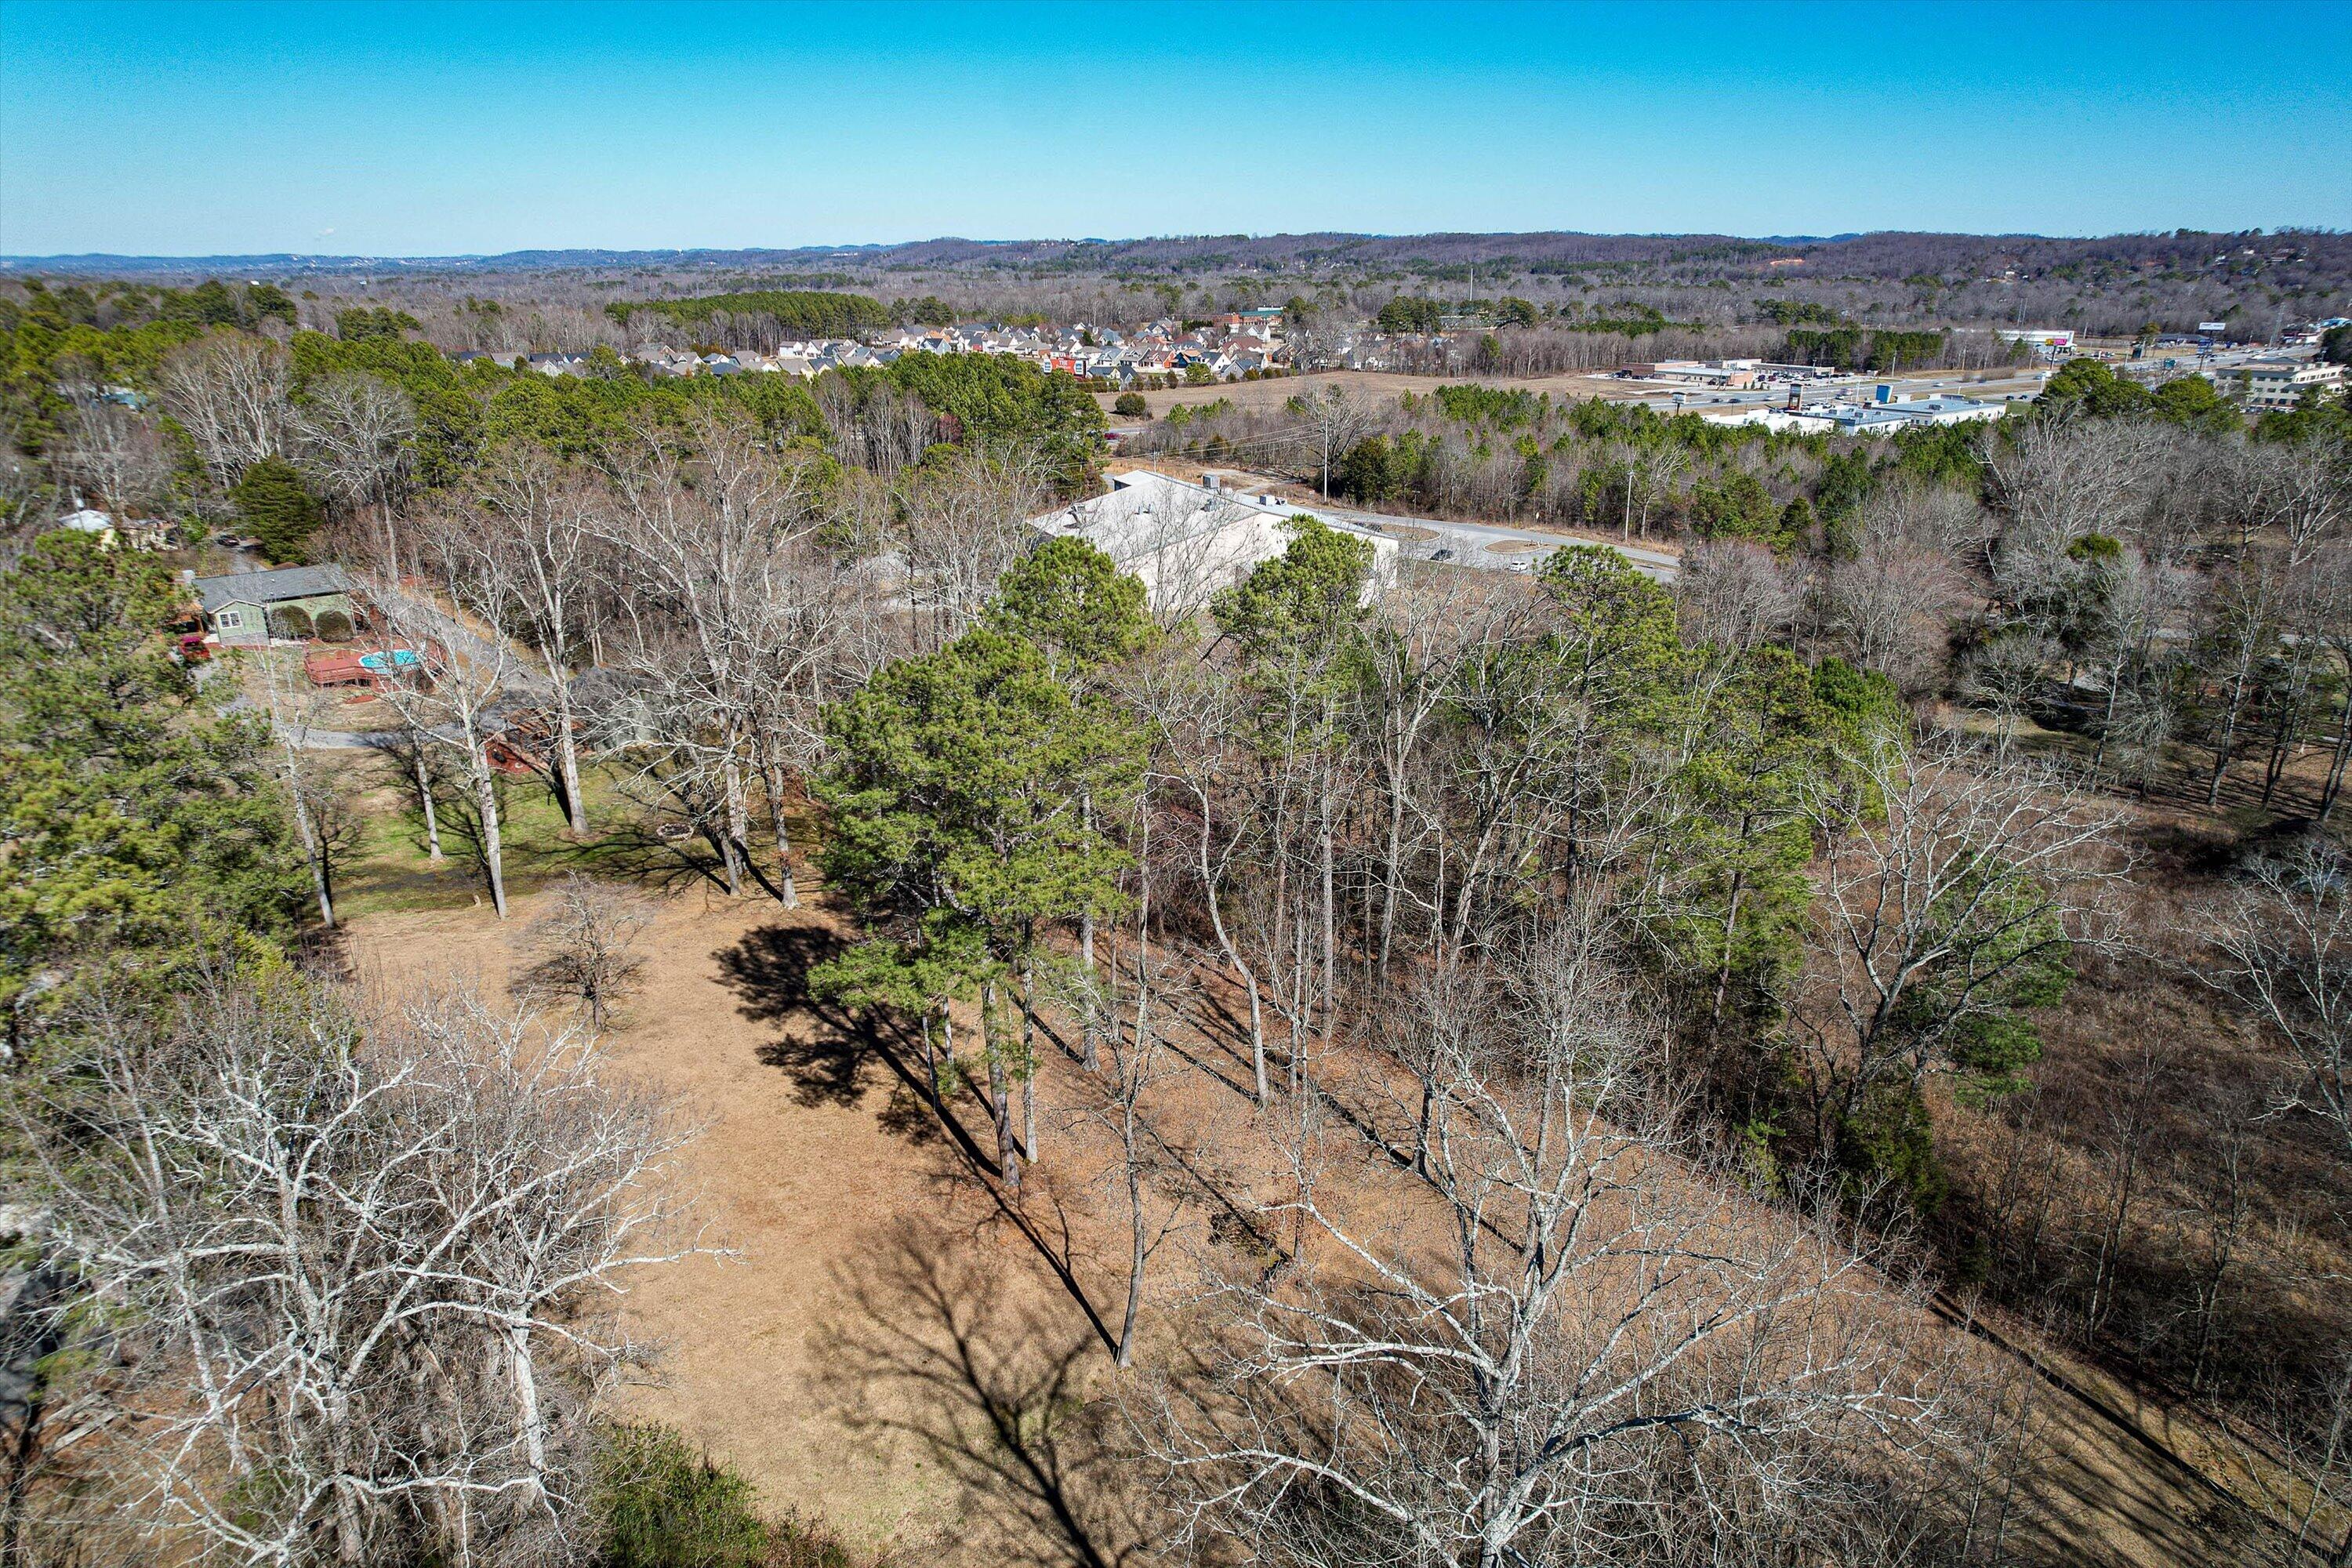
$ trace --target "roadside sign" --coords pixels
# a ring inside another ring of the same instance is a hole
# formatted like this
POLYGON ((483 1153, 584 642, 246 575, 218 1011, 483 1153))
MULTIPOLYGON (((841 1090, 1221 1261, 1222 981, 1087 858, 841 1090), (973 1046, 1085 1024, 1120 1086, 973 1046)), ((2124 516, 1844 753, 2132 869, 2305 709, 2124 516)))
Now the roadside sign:
POLYGON ((2225 331, 2228 325, 2226 321, 2200 321, 2197 329, 2201 332, 2217 333, 2225 331))

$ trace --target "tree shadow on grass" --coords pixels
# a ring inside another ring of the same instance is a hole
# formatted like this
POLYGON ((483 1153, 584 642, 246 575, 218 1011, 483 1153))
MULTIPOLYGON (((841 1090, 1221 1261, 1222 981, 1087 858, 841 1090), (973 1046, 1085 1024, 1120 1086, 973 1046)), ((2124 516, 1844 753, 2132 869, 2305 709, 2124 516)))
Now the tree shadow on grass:
POLYGON ((947 1133, 922 1081, 919 1041, 908 1041, 896 1021, 822 1003, 810 993, 809 973, 849 946, 838 933, 823 926, 796 924, 761 927, 715 955, 725 982, 742 999, 739 1011, 749 1020, 779 1026, 780 1035, 757 1048, 761 1063, 785 1070, 794 1080, 796 1099, 804 1106, 856 1107, 878 1081, 889 1095, 879 1118, 884 1130, 919 1143, 940 1144, 947 1133))
POLYGON ((1116 1342, 1076 1278, 1073 1237, 1053 1194, 1033 1202, 1034 1190, 1046 1184, 1033 1180, 1028 1193, 1010 1194, 998 1184, 992 1142, 989 1108, 968 1074, 961 1094, 938 1095, 924 1068, 920 1041, 901 1019, 880 1012, 842 1008, 810 994, 810 972, 848 945, 838 933, 822 925, 795 923, 760 927, 714 955, 725 982, 741 997, 740 1012, 748 1020, 782 1026, 781 1036, 758 1047, 759 1060, 791 1074, 801 1104, 856 1109, 877 1081, 890 1090, 878 1121, 886 1131, 939 1150, 961 1169, 962 1185, 977 1184, 990 1198, 996 1215, 1018 1230, 1054 1270, 1107 1349, 1116 1342), (1060 1222, 1058 1237, 1046 1234, 1039 1212, 1060 1222), (969 1126, 961 1113, 967 1108, 975 1113, 969 1126))
POLYGON ((966 1510, 961 1544, 994 1563, 1115 1568, 1143 1559, 1150 1536, 1132 1456, 1123 1450, 1116 1411, 1090 1388, 1102 1362, 1090 1354, 1097 1336, 1037 1307, 1008 1304, 1016 1295, 988 1237, 957 1234, 935 1223, 904 1224, 880 1247, 844 1272, 846 1310, 819 1330, 823 1393, 854 1432, 887 1447, 911 1445, 954 1480, 966 1510))

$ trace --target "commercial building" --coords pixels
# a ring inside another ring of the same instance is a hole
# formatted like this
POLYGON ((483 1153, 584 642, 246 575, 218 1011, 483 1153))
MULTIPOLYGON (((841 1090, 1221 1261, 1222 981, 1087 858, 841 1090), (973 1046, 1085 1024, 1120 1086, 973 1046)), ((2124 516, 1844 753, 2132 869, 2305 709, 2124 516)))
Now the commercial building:
POLYGON ((2346 378, 2346 366, 2318 361, 2278 356, 2248 361, 2239 368, 2246 407, 2260 412, 2292 410, 2305 392, 2313 388, 2332 389, 2342 385, 2346 378))
POLYGON ((2070 330, 2017 329, 1998 329, 1997 334, 2002 342, 2024 342, 2049 355, 2054 355, 2073 351, 2075 343, 2075 334, 2070 330))
POLYGON ((1108 555, 1120 570, 1142 581, 1153 614, 1169 624, 1206 609, 1213 593, 1244 577, 1260 563, 1283 554, 1294 536, 1287 520, 1303 513, 1371 546, 1375 584, 1392 580, 1400 550, 1396 541, 1351 522, 1267 495, 1236 491, 1214 480, 1197 484, 1152 471, 1139 470, 1112 477, 1109 493, 1077 501, 1031 521, 1045 535, 1080 537, 1108 555))
POLYGON ((1717 362, 1675 361, 1628 363, 1618 373, 1624 377, 1662 382, 1675 384, 1743 389, 1757 384, 1759 377, 1759 362, 1747 359, 1717 362))
POLYGON ((1707 422, 1733 426, 1758 426, 1773 432, 1883 437, 1908 428, 1998 420, 2006 411, 2006 405, 1944 394, 1923 397, 1894 396, 1890 385, 1881 384, 1870 403, 1841 401, 1801 407, 1778 408, 1759 406, 1701 415, 1707 422))

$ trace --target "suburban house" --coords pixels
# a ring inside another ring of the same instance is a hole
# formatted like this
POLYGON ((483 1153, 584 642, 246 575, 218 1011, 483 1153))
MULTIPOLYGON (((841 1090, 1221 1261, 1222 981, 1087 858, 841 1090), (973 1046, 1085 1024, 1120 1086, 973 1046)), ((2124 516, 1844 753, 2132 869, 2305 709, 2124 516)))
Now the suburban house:
POLYGON ((215 640, 227 647, 265 647, 274 637, 304 640, 344 641, 352 637, 358 616, 350 595, 350 583, 340 566, 298 566, 194 579, 192 585, 215 640))
POLYGON ((1372 546, 1374 584, 1393 581, 1399 552, 1397 541, 1351 522, 1266 495, 1240 492, 1213 480, 1199 484, 1140 469, 1112 477, 1110 491, 1032 520, 1032 525, 1045 535, 1082 537, 1144 584, 1151 611, 1168 625, 1207 608, 1211 595, 1286 550, 1294 534, 1287 520, 1303 513, 1372 546))
POLYGON ((92 535, 101 548, 110 549, 121 543, 140 551, 158 551, 168 548, 172 542, 172 525, 160 519, 120 519, 102 510, 83 506, 57 519, 54 527, 92 535))

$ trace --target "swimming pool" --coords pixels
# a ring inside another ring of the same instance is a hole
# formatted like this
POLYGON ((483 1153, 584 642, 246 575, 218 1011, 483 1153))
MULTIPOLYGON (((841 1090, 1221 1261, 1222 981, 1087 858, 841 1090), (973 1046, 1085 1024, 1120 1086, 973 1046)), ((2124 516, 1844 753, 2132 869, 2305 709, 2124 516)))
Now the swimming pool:
POLYGON ((362 667, 372 671, 380 672, 412 668, 421 664, 421 656, 415 650, 403 647, 362 654, 359 661, 362 667))

